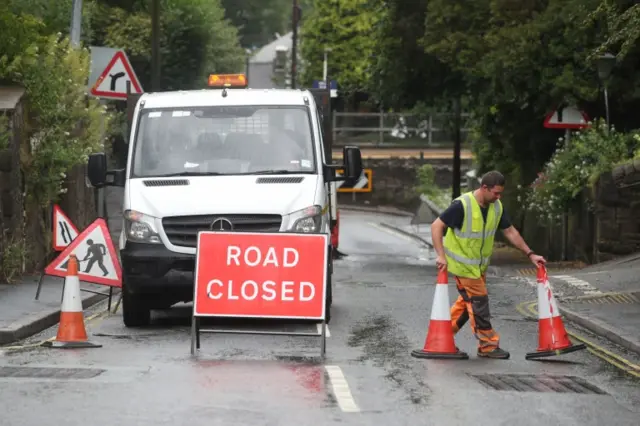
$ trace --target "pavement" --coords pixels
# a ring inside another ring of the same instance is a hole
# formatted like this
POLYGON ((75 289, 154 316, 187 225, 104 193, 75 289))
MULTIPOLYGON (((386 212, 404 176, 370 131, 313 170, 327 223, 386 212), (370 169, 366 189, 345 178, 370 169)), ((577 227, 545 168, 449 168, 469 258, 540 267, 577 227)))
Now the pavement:
MULTIPOLYGON (((628 350, 640 354, 640 281, 637 276, 640 269, 640 255, 632 255, 605 264, 588 265, 578 262, 548 262, 547 267, 548 276, 561 312, 565 318, 598 335, 604 337, 628 350)), ((537 270, 520 251, 504 244, 497 244, 490 269, 489 274, 523 281, 535 288, 537 270)), ((383 225, 431 245, 430 224, 411 225, 407 223, 400 225, 396 222, 383 225)))
MULTIPOLYGON (((344 210, 341 216, 340 250, 346 255, 335 262, 332 319, 327 329, 326 356, 321 359, 319 338, 277 335, 203 334, 199 353, 190 354, 190 305, 179 304, 166 311, 154 311, 150 327, 131 329, 124 327, 120 311, 106 313, 104 301, 84 311, 89 339, 103 346, 99 348, 61 351, 39 345, 56 334, 56 325, 0 351, 0 425, 17 426, 39 424, 85 425, 90 418, 92 425, 132 424, 149 425, 181 424, 198 425, 248 424, 255 425, 436 425, 441 426, 515 424, 525 425, 560 424, 564 426, 637 425, 640 412, 640 375, 625 374, 614 364, 625 362, 629 369, 640 364, 639 357, 614 352, 616 347, 605 339, 589 336, 589 349, 539 361, 526 361, 524 355, 537 347, 538 324, 518 309, 535 299, 536 290, 524 281, 497 274, 490 277, 492 323, 501 336, 501 346, 512 353, 508 361, 477 358, 476 343, 467 325, 456 337, 456 344, 470 355, 468 360, 416 359, 410 351, 424 348, 434 296, 436 271, 432 249, 418 240, 381 224, 404 227, 410 218, 370 212, 344 210), (593 350, 596 346, 612 354, 609 360, 593 350)), ((283 331, 315 331, 318 324, 293 321, 244 321, 229 319, 202 321, 221 329, 283 331)), ((455 287, 448 286, 449 303, 456 297, 455 287)))

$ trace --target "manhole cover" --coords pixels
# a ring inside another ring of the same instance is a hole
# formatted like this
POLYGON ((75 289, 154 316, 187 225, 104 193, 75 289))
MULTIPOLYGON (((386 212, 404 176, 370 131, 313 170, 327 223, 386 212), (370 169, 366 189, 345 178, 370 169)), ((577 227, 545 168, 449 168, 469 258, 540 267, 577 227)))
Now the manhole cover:
POLYGON ((488 387, 500 391, 539 392, 571 393, 592 394, 606 395, 606 392, 578 377, 571 376, 538 375, 518 374, 486 374, 482 375, 471 375, 476 379, 488 387))
POLYGON ((95 377, 106 371, 102 369, 90 369, 68 368, 25 367, 8 366, 2 366, 0 369, 0 378, 46 378, 69 379, 86 379, 95 377))

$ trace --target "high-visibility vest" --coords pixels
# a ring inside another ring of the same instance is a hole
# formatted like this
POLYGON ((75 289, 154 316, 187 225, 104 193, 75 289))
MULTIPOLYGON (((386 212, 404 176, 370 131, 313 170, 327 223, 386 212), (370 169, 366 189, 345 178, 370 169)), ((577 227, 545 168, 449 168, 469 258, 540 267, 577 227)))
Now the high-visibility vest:
POLYGON ((464 209, 464 217, 461 229, 448 228, 443 244, 447 262, 447 270, 456 276, 470 278, 480 278, 488 268, 493 249, 495 236, 503 210, 502 202, 498 200, 488 209, 486 221, 484 220, 480 206, 472 192, 467 192, 456 199, 461 201, 464 209))

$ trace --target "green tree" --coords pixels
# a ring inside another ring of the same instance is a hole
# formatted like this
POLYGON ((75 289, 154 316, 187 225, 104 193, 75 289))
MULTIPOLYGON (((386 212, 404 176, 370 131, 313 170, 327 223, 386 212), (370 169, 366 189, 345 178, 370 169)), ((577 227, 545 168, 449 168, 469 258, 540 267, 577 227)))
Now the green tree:
POLYGON ((348 95, 360 91, 364 91, 370 84, 373 56, 377 49, 376 39, 375 35, 383 14, 383 2, 379 0, 315 0, 312 9, 304 18, 300 30, 300 51, 304 64, 300 77, 302 85, 310 85, 313 80, 322 78, 322 71, 325 47, 332 48, 328 62, 329 75, 338 82, 341 92, 348 95))
POLYGON ((291 0, 222 0, 222 4, 225 10, 225 15, 238 30, 241 44, 245 48, 251 49, 260 47, 272 41, 275 37, 276 32, 282 35, 291 29, 292 9, 292 4, 291 0))

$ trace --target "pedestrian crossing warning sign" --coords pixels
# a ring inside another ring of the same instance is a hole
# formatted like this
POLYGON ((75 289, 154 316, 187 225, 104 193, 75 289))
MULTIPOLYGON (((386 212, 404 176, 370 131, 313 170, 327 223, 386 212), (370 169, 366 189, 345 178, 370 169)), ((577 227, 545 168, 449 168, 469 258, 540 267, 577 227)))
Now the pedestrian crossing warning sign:
MULTIPOLYGON (((335 182, 337 188, 337 192, 372 192, 372 169, 363 169, 363 173, 361 174, 360 178, 353 180, 340 180, 335 182)), ((344 171, 340 169, 336 171, 336 175, 341 177, 344 175, 344 171)))
POLYGON ((91 224, 61 252, 59 256, 45 268, 45 275, 65 277, 70 254, 74 254, 78 260, 78 276, 81 281, 115 287, 122 287, 122 270, 104 218, 98 218, 91 224))
POLYGON ((56 203, 53 207, 53 216, 52 220, 53 228, 53 249, 56 251, 62 251, 78 236, 79 232, 77 228, 69 218, 56 203))

